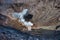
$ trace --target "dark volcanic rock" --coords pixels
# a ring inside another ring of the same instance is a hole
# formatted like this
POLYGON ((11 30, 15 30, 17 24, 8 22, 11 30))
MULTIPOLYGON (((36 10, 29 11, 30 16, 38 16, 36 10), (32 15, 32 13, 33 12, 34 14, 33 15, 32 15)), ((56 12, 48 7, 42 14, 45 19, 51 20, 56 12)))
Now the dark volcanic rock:
MULTIPOLYGON (((0 25, 0 40, 59 40, 60 38, 59 39, 60 35, 60 31, 53 31, 57 33, 52 34, 48 35, 50 34, 37 36, 35 35, 31 35, 27 33, 22 32, 18 30, 11 28, 8 26, 6 26, 0 25), (52 35, 52 36, 51 37, 51 35, 52 35)), ((50 33, 51 33, 51 32, 50 31, 50 33)))

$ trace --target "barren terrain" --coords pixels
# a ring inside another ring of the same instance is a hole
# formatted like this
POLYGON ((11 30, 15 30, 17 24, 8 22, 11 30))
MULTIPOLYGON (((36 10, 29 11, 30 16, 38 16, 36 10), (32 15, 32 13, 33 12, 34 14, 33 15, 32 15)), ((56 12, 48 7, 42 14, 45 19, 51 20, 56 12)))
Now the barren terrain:
MULTIPOLYGON (((13 10, 11 8, 9 8, 10 6, 9 4, 13 4, 13 3, 24 3, 25 4, 23 8, 28 8, 29 9, 29 12, 30 14, 33 14, 33 18, 32 19, 31 22, 33 22, 34 23, 34 26, 32 27, 32 29, 39 29, 42 28, 42 29, 55 30, 55 28, 57 25, 60 25, 60 20, 59 19, 60 19, 60 0, 17 0, 17 1, 13 0, 14 1, 10 0, 8 3, 7 1, 1 1, 1 3, 3 3, 3 5, 2 6, 0 6, 0 8, 1 10, 0 13, 1 13, 7 16, 9 15, 9 13, 13 13, 13 10), (11 3, 10 1, 12 1, 11 3), (10 9, 11 9, 11 10, 10 9)), ((9 23, 9 25, 11 24, 12 25, 15 26, 15 24, 17 25, 15 28, 16 28, 20 30, 21 26, 19 23, 16 23, 17 21, 14 22, 13 20, 11 23, 9 23), (15 24, 12 24, 12 23, 15 23, 15 24), (19 24, 19 26, 17 24, 19 24)), ((23 26, 23 28, 22 29, 26 27, 23 26)), ((12 20, 8 21, 9 22, 12 20)), ((18 9, 17 10, 18 10, 18 9)))

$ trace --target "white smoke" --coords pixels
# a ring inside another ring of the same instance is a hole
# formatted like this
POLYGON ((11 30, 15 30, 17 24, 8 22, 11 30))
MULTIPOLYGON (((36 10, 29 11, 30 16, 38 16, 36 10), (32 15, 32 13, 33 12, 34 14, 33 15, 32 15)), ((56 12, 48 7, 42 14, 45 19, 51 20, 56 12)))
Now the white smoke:
POLYGON ((33 26, 33 22, 32 24, 29 20, 29 22, 25 21, 24 17, 23 19, 24 15, 26 15, 26 14, 28 10, 29 9, 24 9, 22 12, 18 13, 13 13, 12 16, 16 18, 20 18, 19 19, 18 21, 22 23, 24 24, 22 25, 24 25, 29 29, 27 30, 31 30, 31 26, 33 26))

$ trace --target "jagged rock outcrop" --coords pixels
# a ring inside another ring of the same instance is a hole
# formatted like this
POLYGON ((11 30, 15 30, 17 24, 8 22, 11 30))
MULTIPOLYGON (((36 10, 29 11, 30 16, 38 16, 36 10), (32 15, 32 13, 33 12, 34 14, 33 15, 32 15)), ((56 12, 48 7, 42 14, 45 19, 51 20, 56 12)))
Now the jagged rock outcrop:
MULTIPOLYGON (((60 18, 60 0, 17 0, 17 1, 16 0, 10 0, 9 2, 7 0, 6 1, 4 0, 2 1, 2 3, 8 3, 9 4, 10 1, 11 3, 20 3, 21 2, 21 3, 26 3, 28 6, 27 7, 28 8, 30 13, 33 14, 33 17, 31 21, 36 25, 36 27, 42 27, 42 26, 45 26, 46 27, 46 26, 56 26, 56 25, 60 25, 60 20, 59 19, 60 18), (5 2, 3 2, 3 1, 5 1, 5 2), (12 1, 12 2, 11 1, 12 1)), ((2 8, 5 8, 1 10, 5 10, 3 12, 4 15, 6 13, 5 5, 2 8)), ((6 6, 6 8, 9 8, 7 7, 8 5, 6 6)))

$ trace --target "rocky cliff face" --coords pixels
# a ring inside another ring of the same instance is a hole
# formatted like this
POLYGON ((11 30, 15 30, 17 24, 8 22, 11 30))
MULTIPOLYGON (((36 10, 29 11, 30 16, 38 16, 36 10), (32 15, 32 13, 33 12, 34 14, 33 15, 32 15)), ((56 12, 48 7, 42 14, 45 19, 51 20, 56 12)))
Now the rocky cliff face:
POLYGON ((40 2, 33 7, 35 8, 32 8, 31 13, 35 16, 33 18, 33 22, 37 24, 38 22, 38 25, 46 25, 44 26, 57 25, 59 23, 59 19, 58 21, 60 14, 59 10, 60 10, 58 7, 59 7, 59 2, 56 0, 46 0, 44 1, 40 0, 40 2), (57 6, 57 7, 56 8, 56 6, 57 6))
MULTIPOLYGON (((10 5, 8 5, 12 3, 13 4, 13 3, 23 3, 29 5, 27 7, 29 9, 30 14, 33 14, 33 17, 31 21, 36 25, 36 27, 42 27, 42 26, 45 26, 44 29, 46 26, 56 26, 56 25, 60 25, 60 20, 59 19, 60 18, 60 0, 17 0, 17 1, 16 0, 10 0, 10 1, 9 0, 7 1, 7 0, 5 1, 5 0, 1 1, 1 3, 4 3, 5 5, 3 5, 3 7, 0 7, 4 9, 1 10, 1 13, 6 15, 6 13, 7 12, 6 9, 8 9, 8 8, 10 5), (7 7, 6 4, 7 4, 7 7), (6 8, 5 7, 6 6, 6 8), (9 2, 8 2, 9 1, 9 2), (3 10, 3 11, 2 11, 3 10)), ((25 5, 26 8, 26 5, 25 5)), ((17 10, 18 10, 18 9, 17 10)), ((11 13, 11 12, 10 12, 11 13)), ((8 13, 7 13, 8 14, 8 13)), ((34 26, 35 27, 35 26, 34 26)), ((55 27, 54 28, 55 28, 55 27)))

